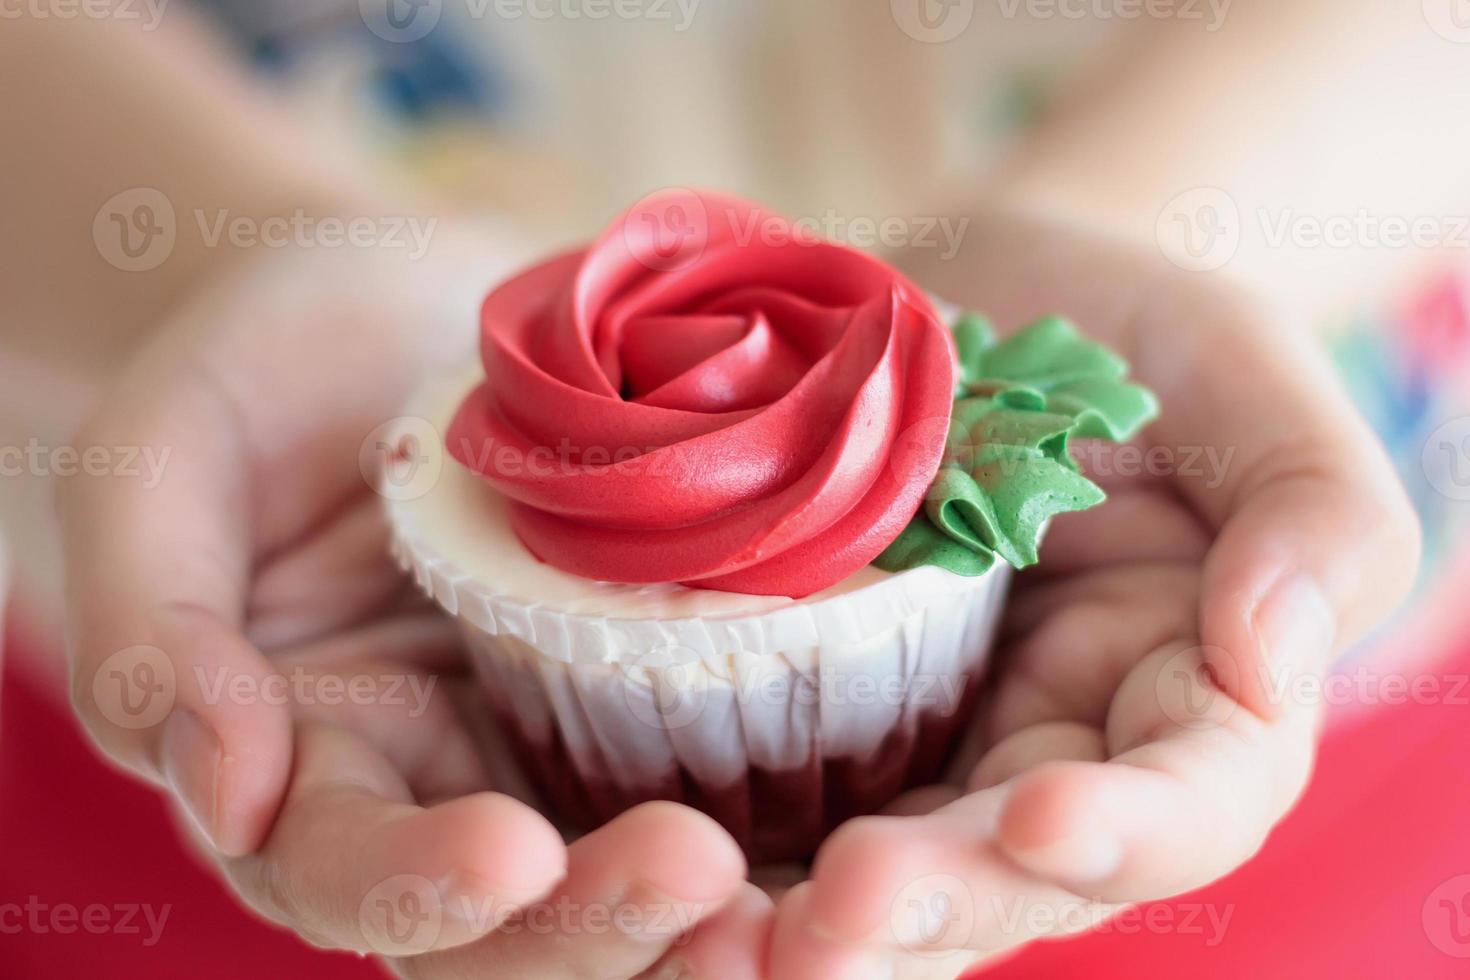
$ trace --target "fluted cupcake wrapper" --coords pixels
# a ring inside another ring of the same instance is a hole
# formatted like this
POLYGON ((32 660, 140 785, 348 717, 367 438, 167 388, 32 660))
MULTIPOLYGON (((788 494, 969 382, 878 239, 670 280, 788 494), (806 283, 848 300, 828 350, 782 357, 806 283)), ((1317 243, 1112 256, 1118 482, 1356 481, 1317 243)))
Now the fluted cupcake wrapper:
POLYGON ((394 554, 427 593, 457 618, 494 713, 524 762, 525 773, 569 823, 590 827, 650 798, 688 803, 714 816, 758 862, 806 857, 830 828, 852 816, 875 811, 905 788, 936 779, 960 728, 970 716, 1011 571, 1002 561, 983 575, 967 578, 930 565, 905 571, 853 591, 746 616, 675 619, 626 619, 569 613, 487 588, 440 555, 414 526, 413 509, 389 502, 394 554))

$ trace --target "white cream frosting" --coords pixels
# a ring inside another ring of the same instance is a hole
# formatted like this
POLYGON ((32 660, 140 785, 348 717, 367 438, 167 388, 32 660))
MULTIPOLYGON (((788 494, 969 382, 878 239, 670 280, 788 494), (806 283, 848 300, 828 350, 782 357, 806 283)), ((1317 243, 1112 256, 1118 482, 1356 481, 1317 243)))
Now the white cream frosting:
POLYGON ((431 544, 438 556, 490 592, 576 614, 635 619, 671 619, 757 615, 798 603, 813 603, 850 593, 893 577, 890 573, 869 565, 830 588, 799 600, 691 588, 675 584, 633 585, 601 582, 566 573, 537 559, 524 547, 511 528, 506 500, 497 492, 443 451, 443 436, 459 403, 481 377, 478 363, 474 368, 430 388, 409 414, 428 422, 435 444, 421 446, 423 453, 433 457, 426 465, 439 468, 437 478, 419 494, 393 503, 415 527, 421 539, 431 544))

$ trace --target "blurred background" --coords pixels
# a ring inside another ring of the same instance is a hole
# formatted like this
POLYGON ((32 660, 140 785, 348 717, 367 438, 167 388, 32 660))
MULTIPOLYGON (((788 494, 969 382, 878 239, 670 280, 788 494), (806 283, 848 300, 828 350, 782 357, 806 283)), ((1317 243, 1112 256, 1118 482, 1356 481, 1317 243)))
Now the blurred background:
MULTIPOLYGON (((526 257, 588 238, 634 199, 668 185, 731 189, 863 246, 892 218, 899 236, 944 238, 942 221, 990 185, 1028 187, 1049 133, 1107 86, 1140 87, 1162 130, 1181 133, 1181 151, 1117 129, 1076 136, 1078 178, 1058 180, 1045 204, 1110 222, 1186 267, 1236 276, 1270 291, 1329 346, 1356 401, 1388 448, 1425 522, 1428 555, 1418 591, 1402 614, 1344 662, 1441 678, 1441 696, 1392 704, 1345 697, 1312 792, 1256 862, 1191 901, 1232 914, 1221 935, 1127 925, 1023 954, 993 976, 1286 976, 1259 967, 1315 943, 1293 977, 1470 976, 1470 876, 1464 832, 1469 790, 1470 686, 1448 695, 1469 674, 1470 490, 1470 216, 1470 184, 1459 207, 1436 190, 1466 171, 1464 97, 1470 87, 1470 10, 1457 0, 1378 3, 1376 13, 1312 2, 946 0, 139 0, 87 7, 127 32, 138 50, 182 41, 227 61, 310 141, 368 161, 385 178, 516 241, 526 257), (1305 48, 1295 77, 1254 71, 1255 54, 1278 59, 1296 44, 1305 48), (1163 33, 1185 54, 1130 77, 1163 33), (1108 166, 1090 166, 1086 150, 1124 140, 1139 144, 1108 166), (1237 75, 1212 89, 1191 72, 1217 72, 1216 55, 1237 75), (1353 774, 1376 764, 1392 774, 1366 792, 1353 774), (1386 94, 1385 78, 1419 92, 1423 99, 1386 94), (1252 144, 1241 145, 1241 119, 1257 124, 1252 144)), ((0 273, 0 591, 7 595, 0 763, 0 977, 373 976, 376 968, 349 957, 316 953, 249 918, 162 833, 162 806, 149 792, 102 768, 69 720, 61 678, 59 562, 47 467, 129 348, 142 328, 102 330, 67 308, 67 265, 38 250, 0 273), (14 928, 28 904, 170 909, 156 934, 57 928, 14 928), (7 300, 6 280, 51 283, 48 301, 7 300), (89 835, 92 816, 106 810, 112 830, 89 835)), ((6 7, 1 33, 19 16, 87 18, 82 4, 29 0, 6 7)), ((102 243, 82 233, 81 262, 111 262, 102 243)), ((119 180, 117 206, 126 218, 136 181, 119 180)), ((100 222, 112 201, 92 202, 100 222)))

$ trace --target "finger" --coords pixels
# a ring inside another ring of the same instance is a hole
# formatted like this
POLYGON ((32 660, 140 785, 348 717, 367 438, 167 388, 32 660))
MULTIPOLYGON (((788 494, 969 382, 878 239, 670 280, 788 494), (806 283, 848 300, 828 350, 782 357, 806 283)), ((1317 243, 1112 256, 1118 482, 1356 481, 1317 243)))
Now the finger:
POLYGON ((467 724, 471 712, 485 713, 482 695, 463 677, 427 672, 398 656, 381 660, 370 659, 382 643, 381 632, 407 644, 432 639, 436 632, 432 627, 453 625, 437 616, 433 622, 407 621, 372 625, 274 660, 287 679, 297 718, 343 727, 357 734, 401 773, 416 800, 427 804, 493 788, 502 793, 509 791, 501 780, 491 780, 467 724), (329 647, 358 642, 364 658, 346 663, 329 647))
MULTIPOLYGON (((1303 790, 1310 772, 1323 704, 1309 699, 1288 699, 1270 722, 1244 709, 1215 685, 1200 648, 1182 644, 1162 648, 1143 660, 1120 687, 1107 735, 1112 762, 1103 766, 1073 763, 1048 766, 1016 779, 998 830, 1005 851, 1034 873, 1115 902, 1167 896, 1211 881, 1247 860, 1303 790)), ((1291 670, 1298 677, 1320 677, 1331 647, 1330 611, 1322 609, 1296 623, 1291 670)))
POLYGON ((813 926, 813 883, 807 882, 792 889, 782 898, 772 936, 770 960, 770 980, 807 980, 818 977, 828 980, 863 980, 891 975, 894 950, 886 944, 870 945, 861 941, 852 942, 826 934, 813 926))
POLYGON ((1067 761, 1101 762, 1107 759, 1107 748, 1103 731, 1093 726, 1074 722, 1059 721, 1043 723, 1022 729, 1005 738, 988 751, 971 774, 967 787, 972 792, 1000 785, 1019 775, 1048 762, 1067 761))
MULTIPOLYGON (((920 817, 854 820, 831 835, 816 859, 806 915, 813 950, 834 942, 843 947, 995 950, 1095 923, 1118 904, 1163 898, 1206 884, 1245 861, 1299 795, 1309 775, 1321 705, 1307 700, 1289 701, 1280 716, 1268 723, 1213 686, 1199 647, 1174 643, 1144 658, 1122 683, 1106 734, 1109 762, 1053 761, 1031 769, 1018 758, 1019 775, 920 817)), ((1331 634, 1327 611, 1298 625, 1293 668, 1301 677, 1319 673, 1328 660, 1331 634)), ((1052 732, 1053 747, 1070 736, 1052 732)))
POLYGON ((764 980, 766 956, 775 909, 774 903, 759 887, 746 883, 719 911, 700 923, 685 941, 681 941, 638 980, 764 980))
POLYGON ((559 835, 538 813, 511 799, 488 792, 470 795, 427 809, 415 805, 395 766, 354 734, 334 726, 308 724, 299 728, 297 765, 290 790, 272 832, 258 853, 226 861, 225 869, 236 889, 254 908, 319 945, 389 955, 415 954, 469 942, 494 929, 502 917, 547 894, 566 873, 566 849, 559 835))
POLYGON ((269 651, 330 635, 389 604, 406 587, 406 579, 393 562, 383 560, 389 551, 389 536, 381 500, 363 485, 361 494, 307 539, 294 544, 290 550, 267 561, 258 571, 249 596, 248 636, 259 648, 269 651))
MULTIPOLYGON (((1107 507, 1066 515, 1054 520, 1043 540, 1036 572, 1050 579, 1104 567, 1147 562, 1199 564, 1208 550, 1212 535, 1168 487, 1152 487, 1146 490, 1137 488, 1107 489, 1107 507)), ((1096 474, 1085 460, 1084 464, 1090 477, 1096 474)))
POLYGON ((362 317, 324 317, 308 338, 301 335, 302 306, 338 288, 329 277, 298 270, 291 288, 255 291, 256 279, 222 280, 199 297, 118 379, 115 387, 76 438, 82 446, 123 447, 147 464, 142 476, 77 474, 58 485, 67 584, 67 629, 74 703, 87 729, 109 757, 144 777, 172 784, 204 834, 225 854, 245 854, 262 840, 290 775, 289 711, 281 703, 240 703, 210 686, 222 678, 258 689, 276 680, 270 665, 240 634, 252 567, 319 526, 325 513, 364 486, 355 449, 411 383, 413 359, 403 349, 404 320, 375 310, 362 317), (338 370, 323 373, 318 366, 329 357, 338 370))
POLYGON ((988 214, 985 233, 967 240, 961 260, 939 265, 926 282, 940 294, 978 302, 1002 325, 1024 323, 1047 311, 1066 315, 1131 359, 1135 376, 1160 396, 1161 416, 1144 434, 1145 441, 1175 461, 1171 480, 1215 533, 1200 612, 1203 642, 1215 648, 1210 664, 1228 678, 1229 692, 1257 713, 1270 713, 1263 673, 1280 641, 1260 619, 1276 593, 1304 580, 1315 585, 1339 620, 1338 643, 1351 642, 1398 604, 1418 569, 1418 523, 1376 439, 1354 410, 1314 340, 1223 281, 1179 272, 1153 255, 1029 215, 988 214))
POLYGON ((1158 354, 1144 356, 1149 382, 1159 391, 1165 410, 1151 437, 1170 446, 1211 448, 1234 456, 1216 480, 1181 476, 1177 483, 1219 532, 1206 561, 1200 639, 1210 648, 1209 661, 1231 694, 1258 713, 1271 714, 1268 674, 1294 618, 1323 603, 1334 613, 1338 643, 1350 642, 1386 615, 1405 594, 1418 566, 1419 534, 1416 518, 1377 440, 1353 408, 1314 342, 1263 312, 1224 295, 1207 310, 1196 290, 1162 289, 1141 321, 1144 343, 1158 354))
POLYGON ((1102 730, 1119 685, 1146 652, 1159 645, 1197 632, 1199 578, 1196 566, 1160 562, 1099 569, 1027 589, 1006 612, 1025 631, 1012 638, 984 726, 991 745, 1022 729, 1049 722, 1080 721, 1102 730))
POLYGON ((1227 692, 1263 717, 1274 717, 1282 709, 1272 692, 1291 679, 1285 672, 1298 651, 1291 650, 1300 621, 1327 611, 1336 649, 1350 643, 1397 605, 1407 590, 1418 564, 1420 530, 1407 505, 1351 487, 1349 475, 1321 466, 1313 475, 1284 477, 1252 495, 1222 531, 1204 566, 1199 626, 1209 665, 1227 692))
POLYGON ((62 481, 57 491, 64 532, 73 703, 88 730, 111 758, 135 772, 173 784, 208 838, 229 854, 249 850, 263 834, 283 788, 289 766, 289 716, 283 705, 241 705, 226 697, 211 697, 208 685, 220 676, 260 684, 274 673, 263 657, 233 631, 244 594, 250 556, 248 486, 229 433, 236 430, 229 411, 201 378, 181 380, 156 397, 121 396, 77 437, 83 445, 132 446, 157 467, 148 478, 80 475, 62 481))
POLYGON ((567 878, 554 893, 508 917, 496 931, 469 945, 396 962, 395 969, 411 978, 507 978, 580 978, 592 974, 609 977, 634 977, 656 964, 701 922, 715 915, 741 891, 746 868, 743 856, 728 834, 709 817, 670 802, 638 806, 569 846, 567 878))
MULTIPOLYGON (((876 942, 851 942, 813 929, 813 888, 809 882, 787 896, 778 907, 771 945, 769 980, 809 980, 815 978, 842 980, 954 980, 983 959, 994 961, 996 955, 962 948, 935 948, 918 941, 910 943, 876 942)), ((892 918, 897 923, 906 917, 900 912, 892 918)))
POLYGON ((247 854, 265 836, 288 781, 292 755, 290 707, 277 700, 234 696, 240 684, 252 691, 269 690, 280 677, 268 661, 215 613, 197 606, 167 603, 149 608, 149 597, 124 598, 122 587, 107 598, 82 602, 72 622, 72 699, 78 713, 100 747, 124 767, 170 786, 201 833, 221 854, 247 854))
POLYGON ((465 673, 467 669, 461 636, 454 621, 433 609, 416 609, 387 614, 369 622, 341 630, 329 636, 274 653, 271 659, 277 666, 308 665, 315 668, 350 665, 367 661, 377 661, 439 673, 465 673))

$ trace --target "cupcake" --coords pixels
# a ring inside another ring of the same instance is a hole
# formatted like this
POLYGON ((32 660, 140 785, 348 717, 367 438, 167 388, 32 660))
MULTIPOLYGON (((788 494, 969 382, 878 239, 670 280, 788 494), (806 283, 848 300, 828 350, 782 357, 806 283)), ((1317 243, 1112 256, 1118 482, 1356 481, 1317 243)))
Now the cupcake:
POLYGON ((386 492, 397 558, 461 626, 492 710, 548 803, 571 825, 593 826, 646 799, 677 800, 710 813, 759 861, 804 858, 839 821, 877 809, 907 787, 936 779, 973 706, 1011 568, 1031 564, 1049 518, 1100 503, 1103 493, 1075 469, 1067 444, 1072 436, 1126 439, 1156 412, 1151 395, 1126 381, 1123 361, 1049 317, 1000 342, 981 317, 944 308, 878 258, 819 238, 745 200, 674 190, 643 199, 589 246, 530 268, 490 292, 481 311, 481 363, 429 385, 401 423, 436 436, 417 450, 449 456, 425 493, 386 492))

